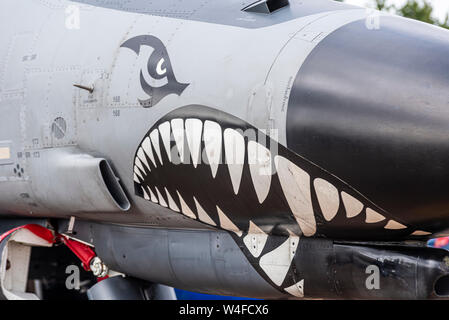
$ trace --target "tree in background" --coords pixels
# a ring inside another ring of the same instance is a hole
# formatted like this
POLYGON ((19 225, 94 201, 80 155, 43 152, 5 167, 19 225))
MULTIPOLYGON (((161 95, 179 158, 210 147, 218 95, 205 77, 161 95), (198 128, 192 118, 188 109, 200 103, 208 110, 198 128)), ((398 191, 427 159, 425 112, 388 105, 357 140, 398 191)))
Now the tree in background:
MULTIPOLYGON (((431 3, 427 0, 409 0, 402 7, 398 7, 394 5, 388 5, 388 0, 374 0, 375 7, 379 10, 388 11, 392 11, 399 15, 421 21, 436 25, 444 28, 449 29, 449 15, 447 14, 444 22, 441 22, 433 16, 433 7, 431 3)), ((339 1, 345 1, 343 0, 336 0, 339 1)))
MULTIPOLYGON (((446 15, 445 22, 441 22, 433 17, 433 6, 426 0, 420 2, 416 0, 408 0, 404 6, 399 8, 395 7, 397 13, 405 17, 406 17, 437 25, 441 27, 449 29, 449 17, 447 13, 446 15)), ((385 2, 385 0, 376 0, 377 3, 381 2, 385 2)))
POLYGON ((387 6, 386 2, 388 1, 386 0, 376 0, 376 6, 378 10, 390 10, 392 6, 387 6))

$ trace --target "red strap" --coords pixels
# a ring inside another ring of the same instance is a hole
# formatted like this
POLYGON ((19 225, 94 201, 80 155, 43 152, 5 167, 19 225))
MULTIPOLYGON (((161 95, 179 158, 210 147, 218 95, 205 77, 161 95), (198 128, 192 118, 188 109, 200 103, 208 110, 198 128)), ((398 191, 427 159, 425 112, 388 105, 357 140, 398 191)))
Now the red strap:
MULTIPOLYGON (((1 242, 10 235, 17 231, 21 229, 26 229, 34 234, 50 243, 54 244, 58 238, 81 260, 83 267, 86 271, 90 271, 90 262, 96 255, 92 248, 87 245, 82 243, 78 241, 72 240, 67 237, 63 235, 59 235, 55 236, 52 231, 46 228, 39 225, 33 224, 29 224, 14 228, 0 235, 0 242, 1 242)), ((98 282, 109 277, 107 276, 103 278, 98 278, 98 282)))
POLYGON ((61 239, 68 248, 81 260, 83 267, 86 271, 90 271, 90 262, 96 255, 94 251, 88 246, 87 245, 77 241, 73 240, 70 239, 65 236, 61 236, 61 239))
POLYGON ((52 232, 48 229, 39 225, 33 224, 29 224, 14 228, 4 233, 0 237, 0 242, 10 235, 17 231, 21 229, 26 229, 34 234, 50 243, 55 243, 56 239, 60 239, 81 261, 85 270, 88 271, 90 270, 90 260, 96 256, 95 252, 88 246, 80 242, 76 241, 70 239, 65 236, 61 235, 54 236, 52 232))
POLYGON ((109 278, 109 276, 107 275, 104 277, 97 277, 97 282, 100 282, 109 278))
POLYGON ((55 243, 55 237, 52 232, 48 229, 39 225, 33 224, 27 224, 29 225, 25 225, 14 228, 4 233, 0 236, 0 241, 1 243, 4 239, 18 230, 22 229, 26 229, 28 230, 37 236, 45 240, 50 243, 55 243))

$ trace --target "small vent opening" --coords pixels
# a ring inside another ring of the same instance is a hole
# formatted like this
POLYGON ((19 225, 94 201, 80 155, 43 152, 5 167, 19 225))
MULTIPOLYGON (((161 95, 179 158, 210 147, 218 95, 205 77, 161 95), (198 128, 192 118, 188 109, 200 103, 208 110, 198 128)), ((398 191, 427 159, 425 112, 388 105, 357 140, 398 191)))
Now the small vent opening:
POLYGON ((260 0, 253 3, 242 9, 242 11, 249 12, 257 13, 270 14, 277 10, 278 10, 289 5, 289 1, 287 0, 260 0))
POLYGON ((101 174, 105 184, 110 194, 117 205, 121 210, 126 211, 130 209, 130 203, 126 195, 112 169, 106 160, 102 160, 99 165, 101 174))

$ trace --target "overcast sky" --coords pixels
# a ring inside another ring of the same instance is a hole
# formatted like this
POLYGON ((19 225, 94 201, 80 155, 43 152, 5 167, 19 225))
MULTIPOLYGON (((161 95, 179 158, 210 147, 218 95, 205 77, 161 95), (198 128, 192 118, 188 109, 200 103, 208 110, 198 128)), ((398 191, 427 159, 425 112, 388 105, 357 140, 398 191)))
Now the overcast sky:
MULTIPOLYGON (((449 0, 429 0, 429 2, 433 4, 434 10, 434 15, 441 20, 445 20, 444 19, 446 15, 449 11, 449 0)), ((363 6, 372 7, 375 1, 369 0, 345 0, 346 4, 347 3, 363 6)), ((388 0, 389 4, 392 4, 401 5, 407 2, 407 0, 388 0)))

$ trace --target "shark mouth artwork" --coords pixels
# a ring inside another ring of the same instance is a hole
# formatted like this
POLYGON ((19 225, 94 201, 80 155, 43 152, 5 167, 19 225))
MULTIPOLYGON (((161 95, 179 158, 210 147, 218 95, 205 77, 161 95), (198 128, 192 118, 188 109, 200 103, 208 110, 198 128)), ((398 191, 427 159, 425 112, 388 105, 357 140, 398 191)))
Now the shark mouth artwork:
POLYGON ((324 237, 334 239, 374 240, 381 238, 394 239, 411 235, 424 235, 424 231, 419 231, 397 220, 338 178, 281 145, 260 130, 238 118, 218 110, 198 105, 190 105, 171 112, 159 120, 148 132, 139 145, 134 160, 134 177, 135 191, 138 196, 208 225, 229 231, 251 263, 274 286, 301 297, 303 284, 286 276, 289 272, 300 237, 324 237))

